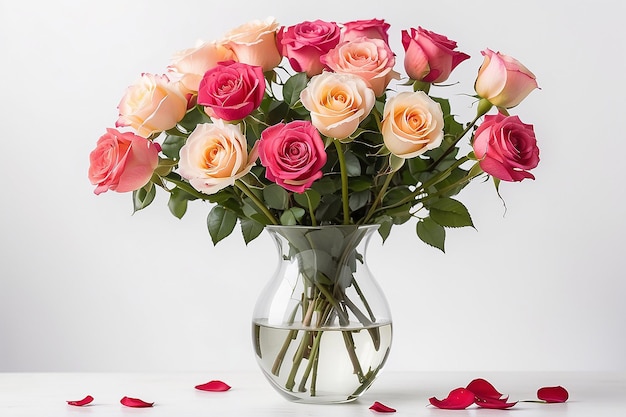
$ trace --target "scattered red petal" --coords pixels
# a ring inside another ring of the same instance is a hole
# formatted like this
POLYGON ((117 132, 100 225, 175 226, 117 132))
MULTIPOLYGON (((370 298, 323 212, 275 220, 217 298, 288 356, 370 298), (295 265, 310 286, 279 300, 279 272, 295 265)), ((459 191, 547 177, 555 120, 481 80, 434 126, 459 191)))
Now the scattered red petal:
POLYGON ((68 405, 77 406, 84 406, 92 402, 95 399, 90 395, 85 396, 82 400, 74 401, 67 401, 68 405))
POLYGON ((377 401, 375 401, 371 407, 369 409, 373 410, 374 411, 385 413, 389 413, 396 412, 396 409, 387 406, 377 401))
POLYGON ((500 399, 493 398, 479 399, 478 396, 475 400, 475 402, 479 407, 493 409, 505 409, 510 408, 517 404, 517 402, 508 402, 508 397, 500 399))
POLYGON ((568 391, 564 387, 560 386, 556 386, 552 387, 544 387, 540 388, 537 392, 537 397, 541 400, 543 400, 549 403, 559 403, 566 402, 569 397, 568 391))
POLYGON ((449 393, 448 397, 442 400, 439 400, 432 396, 429 400, 432 405, 438 408, 445 409, 464 409, 473 404, 475 399, 474 393, 464 388, 456 388, 449 393))
POLYGON ((222 381, 217 380, 213 380, 206 383, 195 386, 196 389, 206 391, 220 392, 227 391, 232 388, 230 386, 222 381))
POLYGON ((152 407, 154 403, 149 403, 137 398, 132 398, 124 396, 120 401, 121 404, 128 407, 139 408, 152 407))
POLYGON ((495 388, 491 383, 484 379, 479 378, 473 380, 467 385, 466 389, 472 392, 476 396, 477 400, 483 400, 494 399, 498 400, 502 399, 503 395, 495 389, 495 388))

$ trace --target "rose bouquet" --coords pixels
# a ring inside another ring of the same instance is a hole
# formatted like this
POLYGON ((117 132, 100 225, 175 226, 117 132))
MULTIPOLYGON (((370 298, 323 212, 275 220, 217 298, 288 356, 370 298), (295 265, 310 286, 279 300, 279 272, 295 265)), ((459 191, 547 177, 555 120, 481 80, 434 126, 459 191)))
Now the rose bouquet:
MULTIPOLYGON (((268 226, 378 225, 378 233, 386 240, 393 226, 415 219, 418 238, 443 251, 447 228, 473 226, 469 211, 455 196, 476 177, 492 178, 497 189, 501 181, 515 182, 534 177, 529 171, 538 165, 539 153, 533 127, 508 112, 538 86, 533 74, 516 59, 485 48, 475 82, 476 114, 468 123, 455 120, 449 100, 430 91, 442 91, 453 70, 470 56, 457 50, 456 41, 420 27, 401 31, 405 77, 396 71, 396 55, 389 45, 389 23, 376 19, 340 24, 318 20, 284 27, 272 20, 249 22, 231 31, 218 41, 205 42, 174 55, 164 75, 145 73, 127 89, 120 102, 116 128, 107 129, 90 156, 89 176, 97 194, 107 191, 132 192, 135 212, 152 204, 158 188, 169 194, 168 208, 175 217, 182 218, 191 200, 211 202, 206 224, 215 245, 239 226, 246 244, 256 238, 268 226)), ((301 316, 289 320, 310 326, 316 310, 319 325, 331 326, 334 319, 346 326, 352 312, 362 324, 371 324, 367 300, 359 293, 362 303, 360 310, 347 294, 348 288, 356 287, 352 268, 360 258, 351 245, 334 255, 310 243, 315 240, 307 235, 303 245, 308 253, 342 258, 348 267, 332 267, 333 274, 318 270, 302 273, 308 283, 302 288, 301 316)), ((322 333, 308 333, 298 343, 292 333, 284 344, 305 345, 322 333)), ((305 350, 312 363, 316 351, 305 350)), ((358 360, 352 351, 351 360, 358 360)))

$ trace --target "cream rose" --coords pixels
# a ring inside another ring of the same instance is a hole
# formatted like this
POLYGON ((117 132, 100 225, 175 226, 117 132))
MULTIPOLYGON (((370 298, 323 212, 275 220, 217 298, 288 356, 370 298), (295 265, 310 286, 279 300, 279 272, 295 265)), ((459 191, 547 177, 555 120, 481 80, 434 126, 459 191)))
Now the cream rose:
POLYGON ((395 58, 394 54, 386 43, 380 39, 371 39, 362 37, 353 40, 341 43, 320 58, 321 62, 328 66, 333 72, 347 74, 351 74, 359 76, 364 79, 373 90, 376 96, 380 96, 384 93, 387 86, 392 79, 399 79, 400 74, 393 70, 395 63, 395 58))
POLYGON ((217 118, 214 123, 199 124, 189 137, 180 151, 180 157, 178 171, 181 176, 187 179, 194 188, 201 192, 208 194, 213 194, 228 186, 233 185, 235 181, 248 173, 254 164, 258 156, 256 145, 248 155, 246 139, 238 125, 227 124, 217 118))
POLYGON ((187 108, 187 100, 180 90, 178 83, 173 83, 164 75, 160 76, 146 73, 134 84, 129 87, 118 105, 119 117, 116 123, 116 127, 125 126, 131 126, 138 135, 147 138, 153 134, 173 128, 185 115, 187 108))
POLYGON ((305 108, 310 111, 312 123, 323 135, 338 139, 345 139, 355 132, 360 122, 368 116, 375 103, 375 96, 373 91, 364 80, 355 75, 341 74, 325 72, 312 78, 305 89, 301 93, 300 98, 305 108))
POLYGON ((441 106, 422 91, 415 92, 402 92, 391 98, 385 104, 381 131, 385 145, 391 153, 401 158, 413 158, 439 146, 443 140, 444 132, 444 121, 441 106))
POLYGON ((281 53, 279 52, 276 40, 276 34, 279 29, 279 26, 275 19, 270 17, 264 21, 258 20, 251 21, 232 30, 226 33, 222 41, 222 43, 232 50, 236 54, 237 61, 254 66, 261 66, 264 72, 270 71, 278 65, 282 59, 281 53))
POLYGON ((193 48, 186 49, 178 52, 173 56, 172 61, 168 68, 169 71, 179 78, 180 82, 187 92, 192 93, 197 92, 200 82, 206 71, 210 70, 216 66, 218 62, 232 60, 234 59, 234 52, 223 45, 216 42, 204 42, 193 48))

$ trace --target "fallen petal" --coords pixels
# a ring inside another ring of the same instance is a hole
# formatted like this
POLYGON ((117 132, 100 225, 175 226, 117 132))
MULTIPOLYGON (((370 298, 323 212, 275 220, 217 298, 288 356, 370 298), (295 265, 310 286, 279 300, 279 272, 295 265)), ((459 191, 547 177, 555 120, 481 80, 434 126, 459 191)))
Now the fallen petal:
POLYGON ((154 403, 155 402, 149 403, 137 398, 132 398, 124 396, 120 401, 122 405, 129 407, 139 408, 152 407, 154 403))
POLYGON ((222 381, 217 380, 213 380, 206 383, 195 386, 196 389, 206 391, 220 392, 227 391, 232 388, 230 386, 222 381))
POLYGON ((506 409, 512 407, 518 403, 516 402, 507 402, 507 398, 502 399, 498 399, 492 398, 483 399, 475 398, 475 402, 479 407, 493 409, 506 409))
POLYGON ((477 399, 495 399, 499 400, 502 399, 503 394, 497 391, 491 383, 484 379, 480 378, 471 381, 466 388, 468 390, 474 393, 477 399))
POLYGON ((84 406, 92 402, 95 399, 90 395, 85 396, 82 400, 74 401, 67 401, 68 405, 77 406, 84 406))
POLYGON ((474 393, 464 388, 456 388, 449 393, 448 397, 442 400, 439 400, 432 396, 429 400, 430 404, 438 408, 445 409, 464 409, 473 404, 475 399, 474 393))
POLYGON ((540 388, 537 392, 537 397, 541 400, 543 400, 549 403, 559 403, 566 402, 569 397, 568 391, 564 387, 560 386, 556 386, 552 387, 544 387, 540 388))
POLYGON ((369 409, 373 410, 374 411, 385 413, 389 413, 396 412, 396 409, 387 406, 377 401, 375 401, 371 407, 369 409))

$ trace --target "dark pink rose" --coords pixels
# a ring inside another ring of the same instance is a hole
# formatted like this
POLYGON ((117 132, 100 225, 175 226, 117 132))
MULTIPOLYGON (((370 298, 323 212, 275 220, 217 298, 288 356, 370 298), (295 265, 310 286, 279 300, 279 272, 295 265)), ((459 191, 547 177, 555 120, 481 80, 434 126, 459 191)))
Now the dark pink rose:
POLYGON ((536 177, 527 171, 534 168, 539 164, 539 152, 533 126, 523 123, 518 116, 506 116, 499 113, 495 115, 486 115, 484 121, 477 129, 474 136, 473 147, 476 156, 483 171, 503 181, 521 181, 526 178, 534 179, 536 177))
POLYGON ((411 28, 410 33, 404 29, 402 32, 402 41, 405 52, 405 57, 404 64, 406 73, 411 79, 431 83, 439 83, 447 80, 453 69, 460 63, 471 56, 455 50, 457 46, 456 42, 451 40, 444 36, 418 27, 418 29, 411 28))
POLYGON ((311 186, 314 181, 322 177, 321 169, 325 165, 327 158, 324 147, 324 143, 318 131, 310 122, 297 120, 286 124, 279 123, 264 130, 258 143, 259 156, 262 164, 266 169, 266 178, 276 183, 286 189, 298 193, 302 193, 311 186))
POLYGON ((320 56, 325 54, 339 43, 340 37, 340 28, 336 23, 319 20, 313 21, 306 21, 290 27, 282 27, 277 34, 277 42, 283 56, 287 57, 293 69, 298 72, 306 72, 309 77, 320 74, 323 71, 324 67, 320 60, 320 56))
POLYGON ((362 37, 366 37, 372 39, 380 39, 388 44, 389 42, 388 31, 391 25, 380 19, 370 19, 368 20, 362 20, 352 21, 344 24, 342 39, 342 41, 348 41, 362 37))
POLYGON ((200 82, 197 101, 199 105, 205 106, 205 112, 210 116, 228 121, 241 120, 253 112, 261 103, 265 90, 265 81, 262 68, 232 61, 225 61, 217 64, 217 66, 207 71, 200 82))
POLYGON ((161 146, 131 132, 122 133, 109 127, 104 135, 100 137, 95 148, 90 154, 90 164, 88 176, 92 184, 96 185, 95 194, 100 194, 108 190, 119 192, 127 192, 139 189, 149 181, 158 163, 158 154, 161 146))

